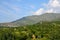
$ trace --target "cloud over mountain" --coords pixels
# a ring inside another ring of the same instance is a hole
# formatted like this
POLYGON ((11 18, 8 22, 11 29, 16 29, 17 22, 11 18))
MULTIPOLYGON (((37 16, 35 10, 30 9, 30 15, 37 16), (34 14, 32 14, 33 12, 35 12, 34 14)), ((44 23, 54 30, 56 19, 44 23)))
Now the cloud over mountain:
POLYGON ((48 4, 44 4, 44 7, 46 8, 41 8, 37 10, 34 14, 35 15, 39 14, 38 15, 45 13, 60 13, 60 0, 49 0, 48 4))

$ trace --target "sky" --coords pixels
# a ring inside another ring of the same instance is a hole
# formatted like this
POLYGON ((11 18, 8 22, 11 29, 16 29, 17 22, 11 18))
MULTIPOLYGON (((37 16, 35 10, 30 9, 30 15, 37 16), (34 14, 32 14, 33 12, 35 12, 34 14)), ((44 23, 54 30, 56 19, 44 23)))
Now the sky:
POLYGON ((15 21, 16 20, 26 16, 35 15, 41 15, 45 13, 60 13, 60 0, 0 0, 0 23, 7 22, 15 21))

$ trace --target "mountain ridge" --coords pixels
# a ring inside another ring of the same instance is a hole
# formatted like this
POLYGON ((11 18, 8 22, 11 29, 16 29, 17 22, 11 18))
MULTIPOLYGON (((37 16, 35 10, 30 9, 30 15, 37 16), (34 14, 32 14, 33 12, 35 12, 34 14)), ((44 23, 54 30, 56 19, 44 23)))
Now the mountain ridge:
MULTIPOLYGON (((38 22, 41 22, 41 21, 49 21, 50 22, 50 21, 60 21, 60 13, 46 13, 41 15, 32 15, 32 16, 23 17, 23 18, 17 20, 6 24, 7 26, 10 25, 10 26, 20 26, 21 25, 22 26, 22 25, 32 25, 32 24, 38 23, 38 22), (8 25, 7 24, 8 24, 8 25)), ((2 24, 0 23, 0 25, 2 24)))

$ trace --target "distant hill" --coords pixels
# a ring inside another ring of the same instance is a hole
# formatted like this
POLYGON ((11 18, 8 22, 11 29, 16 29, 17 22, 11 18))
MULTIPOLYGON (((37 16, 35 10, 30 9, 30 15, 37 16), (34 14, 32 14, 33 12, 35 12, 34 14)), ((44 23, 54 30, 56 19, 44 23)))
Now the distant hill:
POLYGON ((40 15, 36 15, 24 17, 15 21, 11 22, 12 23, 7 23, 10 27, 11 25, 14 26, 18 26, 22 25, 20 26, 25 25, 29 25, 33 24, 44 21, 49 21, 47 22, 54 21, 60 21, 60 13, 47 13, 40 15))
POLYGON ((21 19, 17 20, 11 23, 19 24, 20 26, 20 24, 23 25, 30 24, 34 24, 41 21, 59 21, 60 19, 60 14, 56 13, 45 13, 47 14, 37 15, 36 15, 24 17, 21 19))

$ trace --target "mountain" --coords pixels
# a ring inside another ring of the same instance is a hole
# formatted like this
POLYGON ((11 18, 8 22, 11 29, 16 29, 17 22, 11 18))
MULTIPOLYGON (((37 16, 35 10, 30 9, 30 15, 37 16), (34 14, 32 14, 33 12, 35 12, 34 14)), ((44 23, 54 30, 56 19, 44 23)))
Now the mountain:
POLYGON ((15 21, 14 21, 10 23, 6 23, 10 26, 12 25, 15 26, 19 26, 22 25, 20 26, 25 25, 29 25, 33 24, 44 21, 49 21, 47 22, 54 21, 60 21, 60 13, 44 13, 46 14, 39 15, 35 15, 24 17, 15 21))
POLYGON ((24 17, 20 19, 13 22, 11 22, 17 24, 21 25, 32 24, 42 21, 59 21, 60 19, 60 14, 58 13, 45 13, 47 14, 37 15, 36 15, 24 17))

